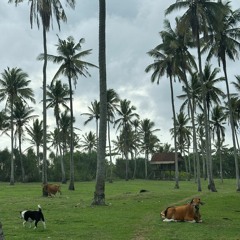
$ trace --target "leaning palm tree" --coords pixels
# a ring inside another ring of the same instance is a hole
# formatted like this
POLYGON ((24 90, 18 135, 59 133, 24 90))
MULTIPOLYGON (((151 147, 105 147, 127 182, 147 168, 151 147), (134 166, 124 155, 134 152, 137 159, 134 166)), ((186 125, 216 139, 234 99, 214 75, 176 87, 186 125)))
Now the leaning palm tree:
MULTIPOLYGON (((213 2, 209 0, 177 0, 176 3, 171 4, 167 9, 165 13, 169 14, 175 10, 183 9, 183 8, 187 9, 180 19, 180 24, 182 29, 191 29, 193 37, 196 43, 198 58, 198 66, 200 81, 202 84, 202 94, 204 114, 204 121, 206 138, 207 154, 208 163, 211 164, 212 159, 211 158, 211 150, 209 142, 209 124, 207 120, 207 108, 205 99, 206 91, 206 87, 203 81, 202 61, 201 52, 200 35, 202 34, 207 37, 209 30, 212 30, 213 26, 216 26, 218 22, 218 15, 222 13, 223 10, 221 2, 213 2)), ((215 185, 213 179, 209 179, 209 187, 212 191, 216 191, 215 185)))
MULTIPOLYGON (((82 43, 84 42, 84 38, 80 39, 78 43, 75 43, 74 37, 70 36, 66 39, 68 40, 63 40, 58 37, 57 51, 59 55, 55 55, 47 54, 47 59, 55 63, 60 64, 60 66, 53 78, 53 81, 57 79, 61 74, 67 77, 68 81, 69 89, 70 101, 70 105, 71 119, 73 119, 73 95, 72 80, 75 86, 76 86, 79 75, 84 77, 91 76, 88 71, 88 67, 96 67, 96 66, 88 62, 81 60, 85 57, 91 54, 91 49, 82 51, 82 43)), ((73 153, 74 149, 73 140, 73 120, 71 123, 71 132, 70 155, 70 179, 69 190, 75 190, 74 183, 74 172, 73 153)), ((40 54, 38 57, 38 60, 44 60, 44 54, 40 54)))
POLYGON ((10 184, 13 185, 14 183, 14 168, 13 147, 13 130, 14 132, 13 126, 14 128, 13 119, 13 112, 14 104, 21 101, 25 103, 27 99, 35 103, 34 95, 32 89, 28 87, 30 80, 27 80, 28 76, 29 75, 20 68, 14 68, 10 69, 8 66, 7 70, 6 68, 2 74, 1 72, 0 87, 0 102, 6 100, 6 107, 9 108, 11 125, 11 169, 10 184))
POLYGON ((22 174, 22 182, 25 182, 25 173, 24 166, 22 158, 22 142, 24 139, 24 127, 28 124, 30 120, 38 116, 39 115, 33 115, 34 110, 33 108, 28 106, 20 101, 19 102, 15 102, 13 108, 13 120, 15 127, 16 125, 15 135, 18 139, 19 155, 20 162, 22 174))
MULTIPOLYGON (((42 171, 43 177, 43 184, 47 183, 47 155, 47 119, 46 100, 46 96, 47 74, 47 38, 46 33, 49 31, 53 17, 54 15, 59 29, 60 31, 60 21, 66 22, 67 18, 64 9, 60 0, 49 1, 41 0, 29 0, 30 6, 30 23, 32 28, 34 20, 36 20, 38 28, 40 27, 40 22, 42 23, 43 37, 43 44, 44 54, 43 61, 44 59, 43 68, 43 88, 42 86, 43 92, 43 126, 44 132, 43 141, 43 173, 42 171)), ((68 4, 71 8, 75 8, 75 0, 66 0, 66 4, 68 4)), ((20 3, 25 1, 23 0, 9 0, 9 4, 10 3, 14 2, 16 6, 20 3)), ((43 196, 47 195, 43 191, 43 196)))
POLYGON ((48 104, 47 103, 47 108, 53 108, 54 110, 54 114, 56 121, 57 129, 58 130, 54 132, 59 134, 55 137, 57 137, 57 147, 59 151, 60 155, 61 166, 62 176, 62 183, 66 183, 66 177, 65 170, 63 162, 63 157, 61 145, 60 136, 59 120, 60 116, 60 107, 63 107, 63 109, 69 109, 67 103, 70 99, 69 96, 69 92, 68 85, 66 84, 62 84, 60 80, 55 81, 57 82, 52 82, 51 84, 47 86, 47 97, 46 101, 48 104))
POLYGON ((222 63, 222 67, 224 72, 226 87, 228 103, 230 118, 230 122, 232 134, 232 139, 233 143, 235 164, 236 175, 236 179, 237 191, 240 191, 240 184, 239 171, 237 150, 236 143, 233 116, 233 112, 231 106, 230 92, 229 87, 227 69, 227 57, 232 60, 235 60, 235 58, 238 58, 238 51, 240 47, 240 28, 237 26, 240 22, 240 9, 236 10, 237 11, 232 11, 228 1, 225 5, 225 10, 222 14, 218 15, 219 22, 214 32, 210 35, 209 40, 205 43, 205 47, 203 51, 209 50, 207 59, 211 59, 214 55, 218 58, 219 64, 222 63))

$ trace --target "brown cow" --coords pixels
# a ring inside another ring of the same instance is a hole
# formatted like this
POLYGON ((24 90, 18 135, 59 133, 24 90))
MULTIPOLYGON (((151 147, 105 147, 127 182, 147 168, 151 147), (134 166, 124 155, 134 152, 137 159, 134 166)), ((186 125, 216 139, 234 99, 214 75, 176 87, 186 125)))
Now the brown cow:
POLYGON ((43 191, 47 193, 49 197, 50 195, 52 198, 53 194, 55 196, 58 191, 60 194, 61 195, 62 194, 60 189, 60 185, 58 184, 46 184, 44 185, 43 186, 43 191))
POLYGON ((163 220, 164 221, 168 222, 173 221, 180 221, 195 222, 197 223, 202 222, 201 217, 201 215, 199 211, 199 207, 203 204, 200 199, 201 198, 193 198, 190 203, 180 206, 173 207, 169 207, 160 213, 163 220))

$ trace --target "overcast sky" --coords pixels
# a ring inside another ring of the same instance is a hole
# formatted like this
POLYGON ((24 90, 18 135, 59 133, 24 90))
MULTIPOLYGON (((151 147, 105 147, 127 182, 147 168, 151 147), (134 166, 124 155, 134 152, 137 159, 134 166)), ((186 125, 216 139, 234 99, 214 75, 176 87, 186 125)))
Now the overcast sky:
MULTIPOLYGON (((163 30, 164 12, 169 5, 175 2, 175 0, 106 0, 107 8, 106 31, 107 57, 107 88, 112 88, 118 93, 121 99, 128 99, 136 107, 141 119, 149 118, 155 123, 155 127, 162 130, 157 134, 162 143, 173 143, 169 131, 172 126, 172 116, 169 81, 166 76, 162 78, 159 85, 151 83, 150 78, 151 74, 146 74, 145 69, 153 60, 146 53, 160 43, 159 32, 163 30)), ((31 30, 29 16, 29 6, 26 1, 17 7, 13 4, 8 4, 8 0, 3 0, 0 6, 0 29, 1 33, 0 44, 0 72, 7 68, 18 67, 29 74, 31 81, 30 87, 34 89, 37 104, 33 107, 42 119, 42 88, 42 63, 36 60, 37 56, 43 52, 42 27, 38 30, 36 23, 31 30)), ((56 54, 57 33, 61 39, 66 39, 69 35, 73 36, 76 42, 81 38, 86 39, 81 50, 92 49, 92 54, 86 60, 98 66, 98 0, 76 0, 75 10, 65 7, 68 19, 67 23, 62 23, 60 33, 56 25, 47 33, 48 49, 49 54, 56 54)), ((80 77, 74 95, 74 114, 76 118, 75 126, 81 129, 80 135, 91 130, 96 131, 94 122, 85 127, 83 124, 87 117, 80 114, 88 112, 88 107, 95 99, 99 100, 99 78, 97 69, 88 69, 92 76, 88 78, 80 77)), ((234 81, 234 75, 240 74, 238 62, 229 62, 230 81, 234 81)), ((48 63, 47 73, 48 85, 59 66, 48 63)), ((48 124, 50 128, 55 125, 52 110, 48 110, 48 124)), ((10 139, 0 137, 1 150, 10 145, 10 139)), ((175 96, 180 94, 181 85, 177 82, 174 86, 175 96)), ((240 8, 240 0, 232 0, 233 9, 240 8)), ((166 17, 171 21, 181 13, 176 12, 166 17)), ((180 102, 176 99, 176 112, 179 111, 180 102)), ((0 103, 0 108, 3 108, 5 103, 0 103)), ((68 83, 63 76, 62 81, 68 83)))

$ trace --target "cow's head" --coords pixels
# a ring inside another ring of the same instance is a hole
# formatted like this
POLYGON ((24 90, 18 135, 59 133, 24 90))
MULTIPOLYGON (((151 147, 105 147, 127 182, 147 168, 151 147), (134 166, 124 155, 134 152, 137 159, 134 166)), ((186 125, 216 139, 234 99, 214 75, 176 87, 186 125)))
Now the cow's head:
POLYGON ((196 206, 202 205, 205 203, 201 202, 200 198, 193 198, 190 203, 191 205, 196 206))

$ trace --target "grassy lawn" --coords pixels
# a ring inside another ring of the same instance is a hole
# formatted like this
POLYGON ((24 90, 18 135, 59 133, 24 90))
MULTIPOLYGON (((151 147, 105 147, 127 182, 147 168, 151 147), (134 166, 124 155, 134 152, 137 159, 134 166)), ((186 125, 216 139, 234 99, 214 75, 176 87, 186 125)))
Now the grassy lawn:
POLYGON ((3 225, 3 229, 6 240, 43 240, 47 239, 54 240, 144 240, 169 240, 173 239, 180 240, 194 239, 209 240, 213 239, 224 240, 240 239, 240 195, 236 191, 235 180, 225 180, 222 185, 217 179, 215 182, 218 192, 214 193, 208 191, 206 187, 207 183, 202 181, 202 192, 198 192, 195 183, 186 181, 180 182, 180 189, 174 189, 174 182, 164 181, 154 181, 133 180, 129 181, 116 181, 113 183, 106 183, 106 201, 109 206, 101 207, 90 207, 93 194, 95 182, 87 182, 75 183, 75 191, 68 191, 68 185, 62 185, 62 190, 63 194, 54 198, 45 198, 41 197, 41 183, 17 184, 11 186, 7 183, 0 183, 0 220, 3 225), (185 203, 195 196, 199 196, 205 204, 200 209, 204 223, 195 224, 187 223, 170 223, 162 222, 160 218, 160 212, 167 206, 185 203), (41 221, 38 225, 38 229, 28 228, 22 226, 22 221, 19 217, 19 211, 26 209, 37 209, 37 204, 41 204, 46 221, 47 229, 44 230, 41 221), (141 189, 145 189, 149 192, 142 193, 138 193, 141 189))

